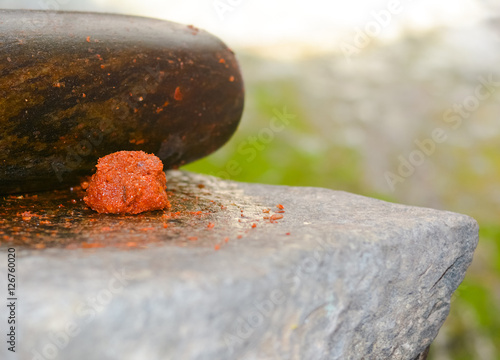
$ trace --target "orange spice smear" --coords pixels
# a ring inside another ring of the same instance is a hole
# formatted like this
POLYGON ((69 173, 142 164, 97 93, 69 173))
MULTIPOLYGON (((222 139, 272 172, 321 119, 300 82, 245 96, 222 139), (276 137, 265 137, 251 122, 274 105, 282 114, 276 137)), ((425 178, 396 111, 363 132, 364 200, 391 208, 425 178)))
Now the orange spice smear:
POLYGON ((154 155, 139 151, 119 151, 98 159, 97 170, 89 182, 86 195, 83 199, 88 206, 99 213, 111 213, 115 214, 122 213, 136 214, 147 211, 163 209, 170 206, 166 191, 166 177, 163 171, 163 164, 159 158, 154 155))

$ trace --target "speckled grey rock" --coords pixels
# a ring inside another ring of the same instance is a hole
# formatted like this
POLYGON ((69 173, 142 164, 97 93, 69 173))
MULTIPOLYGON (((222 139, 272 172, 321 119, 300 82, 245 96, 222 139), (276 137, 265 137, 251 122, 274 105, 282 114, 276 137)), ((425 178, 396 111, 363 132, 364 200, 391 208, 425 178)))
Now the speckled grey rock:
MULTIPOLYGON (((19 291, 19 332, 16 356, 6 352, 4 344, 0 350, 2 359, 140 360, 159 359, 185 360, 264 359, 397 359, 414 360, 429 346, 448 314, 451 296, 464 277, 478 240, 478 227, 474 220, 466 216, 448 212, 398 205, 342 192, 316 188, 300 188, 224 182, 208 177, 181 172, 170 172, 168 176, 193 184, 203 183, 205 187, 191 196, 207 196, 225 203, 226 209, 212 215, 213 229, 198 230, 199 239, 184 247, 170 242, 128 251, 119 248, 19 250, 17 260, 19 291), (269 224, 262 209, 270 209, 273 214, 278 203, 284 205, 283 218, 269 224), (228 242, 214 240, 228 238, 228 242)), ((4 334, 6 324, 3 305, 1 327, 4 334)), ((126 224, 121 227, 122 236, 128 236, 126 224)), ((1 275, 0 288, 5 289, 5 276, 1 275)))

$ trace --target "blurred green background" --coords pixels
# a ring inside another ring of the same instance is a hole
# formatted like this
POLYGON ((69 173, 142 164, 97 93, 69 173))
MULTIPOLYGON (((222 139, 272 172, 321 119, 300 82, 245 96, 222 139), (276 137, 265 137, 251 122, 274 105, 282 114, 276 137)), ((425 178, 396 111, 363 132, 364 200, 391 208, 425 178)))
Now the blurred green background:
POLYGON ((210 31, 228 43, 238 55, 246 84, 246 107, 240 127, 228 144, 209 157, 183 168, 239 181, 300 186, 316 186, 352 192, 395 202, 460 212, 474 217, 480 223, 480 241, 472 264, 463 283, 453 297, 450 315, 431 348, 430 360, 500 360, 500 14, 500 3, 496 0, 421 0, 417 1, 359 0, 344 1, 252 0, 118 0, 0 0, 0 8, 100 11, 157 17, 194 25, 210 31), (447 140, 436 144, 422 159, 412 158, 420 164, 403 177, 398 169, 437 129, 441 129, 447 140), (277 112, 289 114, 289 124, 281 128, 272 127, 277 112), (490 78, 486 96, 477 97, 476 88, 490 78), (393 187, 387 180, 388 173, 402 177, 393 187))
POLYGON ((239 52, 239 56, 246 83, 246 109, 240 128, 227 145, 209 157, 188 165, 184 169, 239 181, 299 186, 316 186, 352 192, 395 202, 436 208, 465 213, 475 218, 480 224, 480 240, 473 262, 463 283, 453 297, 450 315, 431 348, 429 359, 500 359, 500 119, 500 86, 476 106, 468 106, 473 109, 455 130, 446 120, 445 114, 456 105, 467 104, 479 83, 478 76, 500 80, 497 57, 486 58, 481 54, 458 59, 446 32, 436 31, 417 37, 408 37, 399 42, 372 47, 348 64, 343 55, 313 56, 297 61, 284 61, 239 52), (428 139, 437 127, 447 133, 447 141, 435 145, 435 149, 413 173, 391 188, 384 176, 388 172, 398 175, 399 156, 409 160, 410 153, 418 148, 414 141, 428 139), (290 124, 273 132, 271 120, 285 110, 290 118, 290 124), (428 53, 441 53, 439 62, 428 53))

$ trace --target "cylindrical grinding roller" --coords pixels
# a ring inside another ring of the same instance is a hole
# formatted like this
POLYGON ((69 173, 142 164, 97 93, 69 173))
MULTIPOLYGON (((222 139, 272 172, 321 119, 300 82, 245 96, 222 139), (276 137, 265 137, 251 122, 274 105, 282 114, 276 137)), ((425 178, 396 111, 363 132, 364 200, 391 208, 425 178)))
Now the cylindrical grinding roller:
POLYGON ((0 193, 24 192, 50 189, 77 183, 80 177, 91 173, 98 158, 119 150, 140 150, 155 154, 163 161, 165 168, 176 167, 208 155, 223 145, 236 130, 243 110, 244 92, 240 71, 233 52, 215 36, 191 26, 147 18, 94 13, 50 12, 42 11, 1 10, 0 15, 0 193))

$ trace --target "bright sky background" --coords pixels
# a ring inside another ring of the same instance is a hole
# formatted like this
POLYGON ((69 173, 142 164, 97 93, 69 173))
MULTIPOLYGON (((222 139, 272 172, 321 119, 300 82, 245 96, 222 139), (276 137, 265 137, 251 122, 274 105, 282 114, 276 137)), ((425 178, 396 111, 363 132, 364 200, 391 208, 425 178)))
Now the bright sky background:
POLYGON ((500 0, 302 0, 118 0, 0 0, 0 7, 9 8, 42 8, 44 3, 53 8, 55 4, 63 9, 109 11, 120 13, 140 15, 170 20, 194 25, 216 34, 232 47, 261 46, 285 43, 313 47, 324 50, 338 50, 341 42, 352 42, 358 28, 363 30, 367 24, 375 21, 374 14, 388 9, 390 3, 397 3, 402 10, 399 14, 391 14, 391 19, 377 38, 381 40, 394 38, 406 31, 423 31, 437 27, 468 27, 487 16, 496 6, 496 15, 500 14, 499 7, 495 4, 500 0), (228 10, 222 15, 215 10, 216 3, 226 5, 228 10))
POLYGON ((338 42, 352 39, 357 27, 363 28, 374 19, 372 12, 379 12, 388 8, 388 4, 392 2, 399 3, 402 10, 399 14, 392 15, 391 20, 380 36, 389 38, 396 36, 404 29, 413 30, 424 30, 438 26, 468 26, 485 16, 484 1, 478 0, 334 0, 170 0, 144 0, 139 2, 130 0, 92 0, 96 4, 113 7, 137 14, 167 19, 184 23, 191 23, 218 35, 231 44, 254 45, 263 45, 283 41, 309 43, 325 46, 335 46, 338 42), (221 17, 215 9, 214 4, 227 4, 229 10, 221 17))

